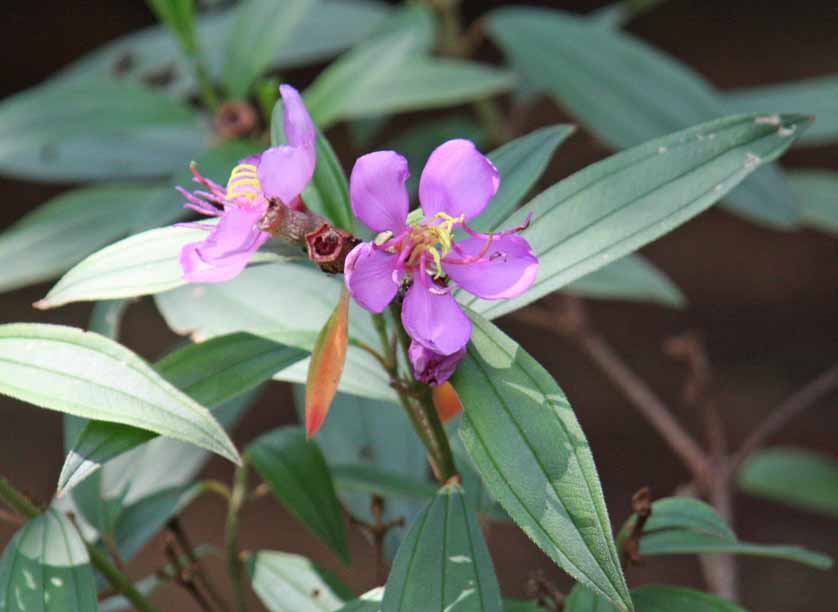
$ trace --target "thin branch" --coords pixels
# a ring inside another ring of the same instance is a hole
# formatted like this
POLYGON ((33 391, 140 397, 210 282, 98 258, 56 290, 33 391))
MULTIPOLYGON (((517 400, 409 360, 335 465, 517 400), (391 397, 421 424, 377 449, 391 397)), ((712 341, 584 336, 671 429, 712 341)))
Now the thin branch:
POLYGON ((228 568, 234 594, 236 612, 247 612, 243 579, 244 568, 239 551, 238 531, 239 527, 239 516, 247 496, 247 489, 248 469, 245 464, 237 468, 234 477, 234 484, 228 510, 225 540, 228 568))
POLYGON ((769 438, 780 430, 790 421, 815 404, 819 400, 838 387, 838 364, 835 364, 788 398, 773 411, 750 435, 730 460, 728 464, 728 478, 732 478, 743 462, 769 438))
POLYGON ((624 394, 641 414, 657 431, 700 483, 706 487, 710 481, 711 469, 704 452, 694 439, 673 416, 666 404, 656 395, 642 379, 629 368, 611 345, 591 326, 582 303, 578 298, 566 297, 561 302, 563 307, 558 314, 549 314, 540 309, 528 308, 514 314, 518 319, 574 340, 578 345, 599 367, 602 371, 624 394))
POLYGON ((202 593, 198 589, 194 581, 190 567, 186 563, 182 563, 176 547, 176 540, 173 534, 167 532, 164 545, 164 552, 174 569, 174 579, 175 583, 189 593, 198 605, 199 608, 205 612, 213 612, 213 609, 202 593))
POLYGON ((227 610, 229 607, 227 603, 214 586, 211 580, 209 579, 204 567, 195 551, 194 547, 179 518, 175 517, 170 521, 168 526, 180 547, 185 554, 191 565, 191 570, 197 578, 197 582, 202 586, 212 600, 214 604, 223 610, 227 610))

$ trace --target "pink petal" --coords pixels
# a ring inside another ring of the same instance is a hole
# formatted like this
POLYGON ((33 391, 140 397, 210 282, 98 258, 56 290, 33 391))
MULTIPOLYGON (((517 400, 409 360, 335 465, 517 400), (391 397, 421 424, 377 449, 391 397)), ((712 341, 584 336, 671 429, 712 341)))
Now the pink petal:
POLYGON ((360 157, 354 165, 350 180, 350 193, 353 212, 367 227, 377 232, 389 230, 397 233, 404 229, 409 207, 409 197, 405 184, 409 176, 408 162, 404 157, 393 151, 378 151, 360 157))
POLYGON ((433 293, 419 282, 414 281, 405 298, 402 310, 402 323, 412 339, 435 352, 444 355, 451 355, 465 347, 469 340, 472 328, 471 322, 450 293, 440 295, 433 293))
POLYGON ((420 179, 419 198, 426 217, 430 217, 442 211, 454 217, 465 215, 466 222, 480 214, 497 191, 500 181, 498 172, 490 160, 481 154, 472 142, 462 139, 448 140, 433 151, 427 162, 420 179))
POLYGON ((290 146, 303 149, 310 158, 309 162, 312 168, 316 165, 316 144, 317 132, 312 119, 304 104, 299 92, 292 86, 283 83, 279 88, 284 104, 284 126, 287 142, 290 146))
POLYGON ((465 355, 466 351, 465 346, 451 355, 443 355, 435 352, 412 340, 408 352, 416 380, 434 386, 442 384, 450 378, 465 355))
POLYGON ((538 271, 538 260, 527 240, 520 236, 512 234, 493 238, 486 249, 487 240, 479 238, 471 238, 455 243, 463 255, 454 251, 447 258, 452 261, 482 255, 480 262, 459 264, 443 260, 443 267, 447 275, 462 288, 480 298, 488 300, 508 299, 522 294, 533 284, 538 271))
POLYGON ((366 310, 377 313, 382 312, 394 298, 399 288, 400 276, 395 269, 397 256, 374 248, 372 243, 364 242, 355 247, 346 258, 344 273, 346 286, 356 301, 366 310))
POLYGON ((252 256, 271 235, 256 228, 265 211, 261 207, 245 208, 232 206, 227 208, 219 222, 203 242, 187 244, 181 249, 180 262, 184 272, 184 278, 190 282, 222 282, 237 276, 245 267, 252 256))
POLYGON ((296 147, 284 145, 267 149, 261 156, 258 168, 258 176, 264 195, 270 199, 277 199, 286 204, 290 203, 301 194, 313 176, 314 168, 314 161, 302 147, 296 147))

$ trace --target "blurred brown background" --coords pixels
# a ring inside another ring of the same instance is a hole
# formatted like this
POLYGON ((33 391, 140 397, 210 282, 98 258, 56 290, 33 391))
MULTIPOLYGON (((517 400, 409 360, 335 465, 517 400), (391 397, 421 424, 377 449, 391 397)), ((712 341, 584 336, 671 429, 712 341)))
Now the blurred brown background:
MULTIPOLYGON (((694 328, 704 335, 717 376, 715 389, 732 444, 736 444, 783 398, 838 360, 838 238, 810 231, 779 233, 751 225, 713 209, 642 251, 681 286, 691 303, 683 312, 651 306, 599 302, 590 307, 595 322, 635 369, 670 403, 691 430, 701 435, 700 419, 680 402, 683 369, 663 355, 660 347, 667 337, 694 328)), ((833 0, 785 2, 733 0, 672 0, 633 22, 629 29, 697 69, 722 89, 811 77, 838 71, 838 7, 833 0)), ((571 398, 594 451, 614 524, 622 523, 629 511, 631 494, 645 484, 661 497, 688 480, 688 475, 664 444, 588 360, 565 341, 506 318, 500 323, 549 369, 571 398)), ((4 67, 0 95, 5 96, 31 86, 100 43, 153 22, 143 2, 41 0, 37 3, 15 3, 4 11, 0 52, 4 67)), ((41 501, 52 493, 63 458, 60 415, 0 397, 0 471, 41 501)), ((741 589, 745 606, 755 612, 835 611, 838 588, 836 572, 821 572, 780 560, 740 558, 741 589)), ((338 573, 359 591, 375 586, 369 547, 356 533, 352 538, 355 566, 348 570, 274 504, 265 500, 248 507, 243 518, 242 546, 273 548, 310 555, 338 573)), ((838 557, 838 523, 738 494, 735 527, 742 540, 801 544, 838 557)), ((529 572, 541 568, 563 588, 570 581, 513 526, 494 526, 489 541, 505 595, 522 595, 529 572)), ((772 440, 838 455, 838 397, 834 393, 772 440)), ((33 321, 86 325, 89 308, 80 304, 41 314, 29 306, 47 290, 45 285, 0 295, 0 322, 33 321)), ((174 339, 148 300, 130 308, 122 340, 145 357, 156 358, 174 339)), ((234 439, 241 446, 260 432, 295 419, 287 387, 275 383, 238 429, 234 439)), ((698 561, 687 557, 656 558, 628 572, 630 583, 665 582, 703 587, 698 561)), ((0 179, 0 227, 5 227, 62 188, 0 179)), ((609 153, 582 131, 561 148, 543 184, 550 183, 609 153)), ((185 523, 194 541, 220 544, 225 508, 213 497, 200 499, 185 512, 185 523)), ((787 167, 820 167, 838 170, 838 146, 796 149, 782 159, 787 167)), ((160 543, 156 539, 132 566, 131 575, 142 577, 160 565, 160 543)), ((570 119, 546 99, 527 123, 529 127, 570 119)), ((192 602, 170 586, 157 597, 164 610, 191 610, 192 602)), ((601 6, 604 2, 580 1, 531 3, 582 12, 601 6)), ((216 458, 207 469, 213 477, 229 479, 230 467, 216 458)), ((465 2, 470 18, 502 2, 465 2)), ((314 73, 290 74, 301 87, 314 73)), ((13 532, 0 523, 0 544, 13 532)), ((223 564, 214 562, 213 573, 223 580, 223 564)), ((340 127, 331 134, 340 143, 346 136, 340 127)))

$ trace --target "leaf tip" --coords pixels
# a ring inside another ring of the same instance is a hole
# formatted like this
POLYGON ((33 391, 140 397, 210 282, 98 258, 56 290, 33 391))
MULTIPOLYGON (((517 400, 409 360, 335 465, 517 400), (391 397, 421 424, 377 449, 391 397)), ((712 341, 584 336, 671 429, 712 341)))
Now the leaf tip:
POLYGON ((37 309, 42 311, 47 310, 53 307, 53 305, 48 299, 48 297, 44 297, 44 298, 32 303, 33 308, 37 309))

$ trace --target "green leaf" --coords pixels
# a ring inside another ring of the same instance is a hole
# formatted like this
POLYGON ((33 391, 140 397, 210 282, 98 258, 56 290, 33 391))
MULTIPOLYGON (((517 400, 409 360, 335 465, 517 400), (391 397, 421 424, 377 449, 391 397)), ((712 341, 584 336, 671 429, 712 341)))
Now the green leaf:
POLYGON ((379 496, 383 498, 392 497, 404 497, 418 499, 425 499, 434 495, 436 491, 434 486, 424 479, 417 479, 387 470, 364 465, 354 464, 350 465, 336 465, 331 468, 331 472, 338 486, 347 491, 360 492, 379 496))
MULTIPOLYGON (((357 483, 347 483, 339 477, 340 469, 368 469, 395 475, 408 482, 419 483, 436 490, 429 482, 426 452, 404 410, 396 403, 372 400, 338 393, 329 416, 316 438, 335 477, 339 495, 353 516, 365 521, 374 521, 371 509, 371 494, 357 490, 357 483)), ((390 522, 401 519, 408 521, 423 507, 423 501, 388 494, 384 496, 383 521, 390 522)), ((389 531, 385 540, 385 557, 392 559, 405 528, 394 528, 389 531)), ((304 387, 295 384, 294 393, 298 416, 302 420, 304 416, 304 387)))
MULTIPOLYGON (((272 377, 276 372, 304 358, 306 352, 245 333, 239 333, 218 337, 203 343, 191 345, 170 354, 156 364, 155 369, 162 377, 203 406, 214 409, 254 389, 272 377)), ((59 493, 72 487, 109 460, 153 438, 152 432, 124 425, 93 420, 80 432, 67 456, 59 478, 58 487, 59 493)), ((223 422, 229 407, 221 407, 214 415, 223 422)), ((185 460, 182 466, 191 466, 185 460)))
POLYGON ((459 395, 464 407, 463 425, 460 433, 466 448, 490 493, 533 541, 574 578, 611 600, 620 610, 632 610, 631 603, 612 536, 608 515, 590 448, 565 396, 548 372, 511 339, 482 317, 471 315, 474 327, 467 354, 451 381, 459 395))
POLYGON ((0 598, 4 612, 24 612, 35 610, 46 612, 89 612, 98 608, 94 576, 84 544, 69 520, 59 513, 51 510, 29 522, 18 531, 6 547, 0 562, 0 598))
POLYGON ((686 298, 678 287, 661 271, 641 255, 629 254, 568 284, 561 290, 575 295, 598 299, 621 300, 636 302, 649 302, 682 309, 686 302, 686 298))
POLYGON ((195 11, 194 0, 147 0, 147 3, 159 20, 172 30, 187 53, 194 53, 197 49, 195 26, 195 11))
POLYGON ((380 612, 384 593, 384 587, 379 587, 365 593, 358 598, 348 603, 343 607, 338 610, 338 612, 380 612))
POLYGON ((834 234, 838 234, 838 173, 825 170, 796 170, 789 173, 789 179, 797 199, 797 203, 801 211, 803 223, 810 227, 834 234))
POLYGON ((311 561, 302 556, 275 551, 262 551, 255 552, 246 562, 253 588, 261 601, 270 612, 325 612, 339 609, 344 603, 335 593, 311 561))
POLYGON ((129 233, 142 206, 150 200, 161 197, 165 192, 164 188, 132 185, 106 185, 72 190, 50 200, 25 216, 0 235, 0 257, 4 262, 4 272, 0 280, 0 291, 7 291, 56 277, 90 254, 129 233))
POLYGON ((497 168, 501 179, 500 187, 484 212, 469 225, 478 231, 487 232, 497 230, 521 202, 543 173, 556 150, 575 131, 573 126, 561 124, 541 128, 506 144, 487 155, 497 168))
POLYGON ((91 80, 75 83, 47 84, 6 99, 0 105, 0 134, 4 143, 0 150, 0 173, 46 181, 96 180, 164 176, 184 160, 190 159, 206 147, 206 132, 194 111, 177 101, 140 86, 119 81, 91 80))
POLYGON ((504 599, 504 612, 543 612, 544 610, 536 601, 526 601, 510 599, 504 599))
POLYGON ((587 18, 599 25, 609 28, 616 28, 624 26, 633 19, 654 8, 666 0, 618 0, 592 12, 587 18))
POLYGON ((711 594, 680 587, 657 585, 642 586, 632 590, 632 597, 637 609, 646 612, 670 612, 674 610, 682 610, 692 612, 746 612, 743 608, 731 602, 711 594))
MULTIPOLYGON (((665 134, 729 114, 729 105, 703 78, 691 69, 627 33, 599 26, 593 21, 557 11, 509 8, 495 11, 490 20, 491 33, 517 67, 529 81, 546 90, 603 141, 617 148, 631 147, 665 134)), ((726 197, 725 204, 732 211, 750 220, 779 228, 793 227, 798 218, 789 187, 778 169, 774 167, 762 171, 726 197)), ((781 125, 776 115, 763 117, 767 129, 795 130, 799 125, 781 125)), ((794 108, 794 112, 806 112, 806 108, 794 108)), ((774 107, 771 113, 786 109, 774 107)))
POLYGON ((336 495, 332 478, 324 457, 316 443, 307 440, 304 430, 298 427, 283 427, 264 434, 251 443, 246 450, 246 458, 269 486, 274 495, 302 522, 348 564, 350 560, 342 509, 336 495))
MULTIPOLYGON (((117 39, 86 55, 66 68, 54 77, 53 81, 75 82, 93 79, 122 79, 135 82, 152 83, 161 91, 184 99, 196 86, 191 62, 165 28, 157 26, 140 30, 117 39)), ((364 39, 377 27, 390 11, 388 6, 368 0, 327 0, 318 3, 317 10, 307 13, 291 34, 289 42, 281 47, 271 61, 274 68, 291 68, 323 60, 364 39)), ((200 16, 196 20, 198 40, 211 78, 217 80, 221 78, 226 58, 226 46, 218 43, 227 38, 237 18, 238 9, 214 12, 200 16)))
POLYGON ((466 305, 491 318, 513 311, 633 251, 670 231, 712 205, 760 165, 774 159, 784 151, 810 120, 802 116, 784 116, 779 126, 766 124, 753 114, 716 120, 655 140, 600 161, 553 185, 516 212, 507 222, 511 226, 522 223, 528 214, 533 213, 532 224, 520 234, 528 239, 540 261, 539 275, 531 289, 517 299, 494 302, 463 300, 466 305))
POLYGON ((9 324, 0 326, 0 361, 4 364, 0 372, 0 392, 41 407, 60 411, 82 417, 124 424, 148 430, 202 447, 237 463, 241 460, 235 447, 221 427, 207 410, 168 383, 140 358, 128 349, 100 335, 64 326, 40 324, 9 324))
MULTIPOLYGON (((565 602, 563 612, 616 612, 616 609, 611 603, 595 594, 581 584, 577 583, 570 592, 565 602)), ((637 608, 635 603, 636 609, 646 612, 644 608, 637 608)), ((688 612, 693 612, 690 608, 688 612)), ((634 601, 633 592, 632 599, 634 601)))
POLYGON ((425 509, 417 516, 400 547, 387 580, 381 608, 382 612, 411 612, 417 610, 465 609, 483 612, 502 612, 500 592, 491 559, 476 516, 467 505, 461 487, 455 483, 443 487, 425 509))
POLYGON ((247 0, 238 7, 236 22, 229 33, 227 41, 227 59, 223 72, 223 81, 230 98, 244 98, 254 81, 268 68, 281 49, 291 43, 293 34, 307 14, 314 11, 316 0, 286 0, 280 4, 274 0, 247 0))
MULTIPOLYGON (((303 192, 302 196, 307 206, 313 211, 329 219, 334 225, 352 232, 355 224, 350 202, 348 182, 341 163, 328 140, 318 128, 316 142, 317 163, 312 179, 303 192)), ((287 142, 284 130, 284 106, 281 99, 274 106, 271 123, 271 139, 273 147, 287 142)))
POLYGON ((168 521, 195 499, 201 489, 201 484, 189 484, 160 490, 143 497, 135 503, 126 505, 122 510, 115 524, 114 531, 116 544, 121 555, 125 559, 131 559, 141 550, 145 543, 166 525, 168 521))
POLYGON ((730 108, 748 112, 765 112, 769 113, 793 111, 806 113, 816 116, 815 124, 797 141, 801 145, 817 145, 838 142, 838 108, 835 103, 838 92, 838 73, 795 82, 786 82, 773 85, 737 90, 728 93, 725 97, 730 108))
POLYGON ((738 474, 738 486, 749 494, 799 508, 838 518, 838 462, 827 456, 802 449, 784 448, 771 448, 754 453, 741 467, 738 474))
MULTIPOLYGON (((821 569, 828 569, 833 564, 829 557, 794 546, 753 544, 740 541, 711 506, 690 498, 666 498, 653 502, 651 516, 645 526, 639 549, 641 555, 674 554, 736 554, 782 558, 795 561, 821 569)), ((632 516, 621 530, 619 540, 624 538, 636 518, 632 516)))
MULTIPOLYGON (((317 335, 332 312, 343 287, 342 279, 330 277, 306 265, 262 265, 247 269, 235 279, 225 283, 183 288, 157 295, 154 299, 172 331, 202 339, 238 331, 245 331, 309 351, 313 348, 317 335)), ((389 384, 389 377, 373 356, 351 344, 359 340, 370 346, 378 346, 379 340, 370 315, 355 304, 350 304, 350 343, 340 389, 346 392, 383 399, 395 399, 396 395, 389 384)), ((309 360, 307 359, 278 373, 275 379, 305 383, 309 360)))

